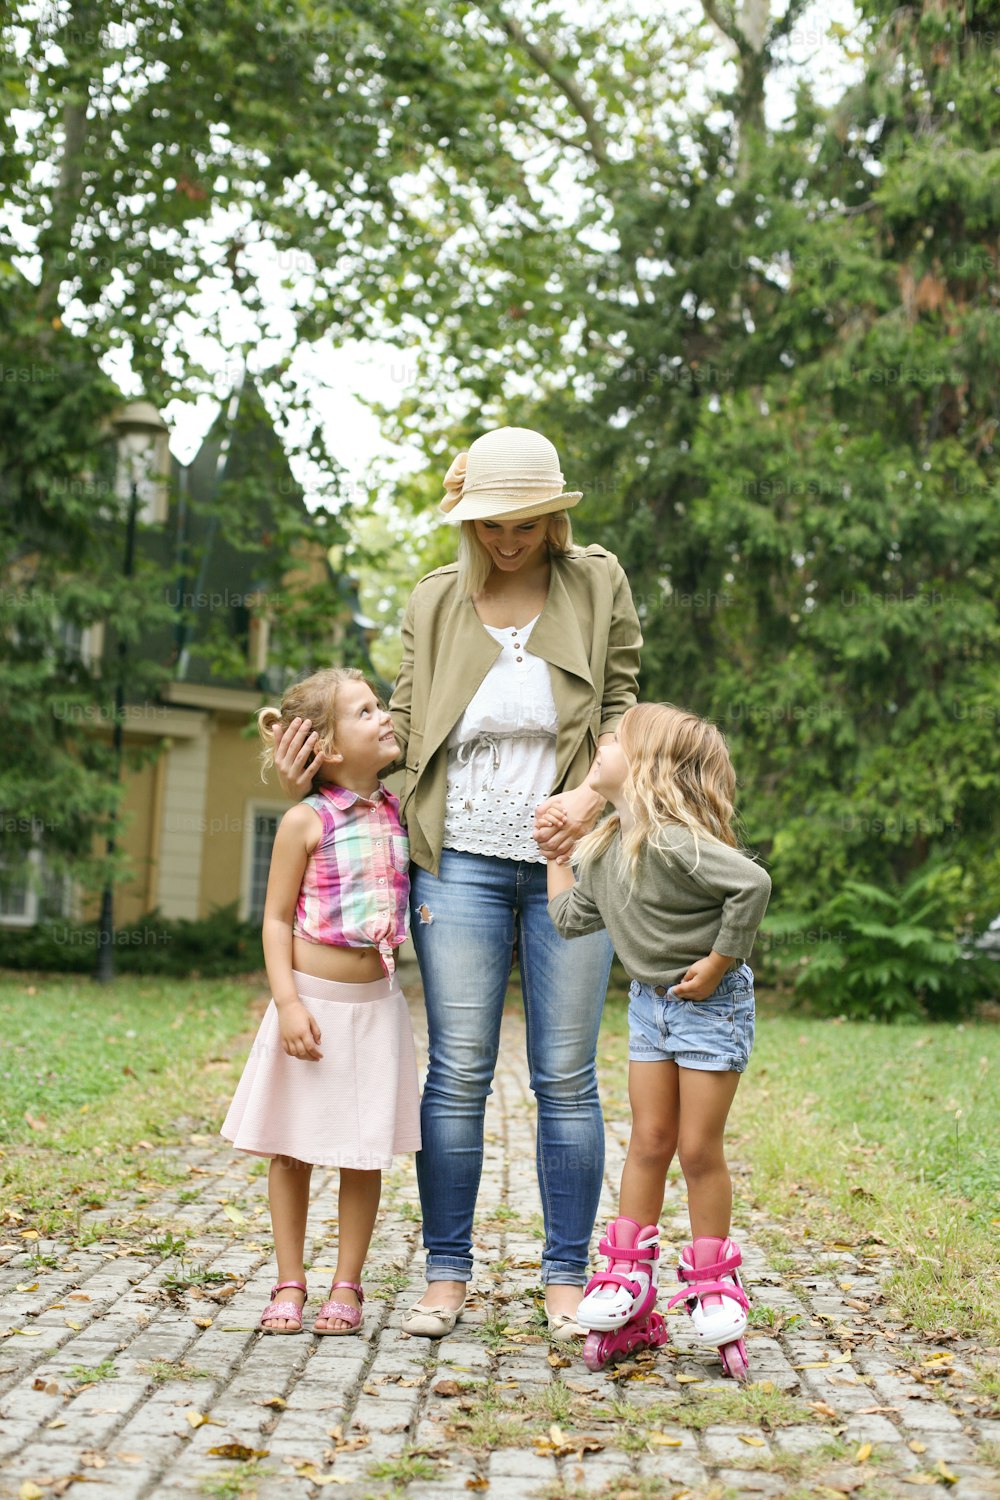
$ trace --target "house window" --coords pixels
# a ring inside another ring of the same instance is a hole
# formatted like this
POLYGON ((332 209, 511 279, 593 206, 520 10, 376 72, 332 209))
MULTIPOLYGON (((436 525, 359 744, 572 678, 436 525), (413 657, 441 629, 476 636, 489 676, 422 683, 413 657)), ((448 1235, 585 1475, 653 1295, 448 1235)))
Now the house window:
POLYGON ((5 862, 0 872, 0 924, 7 926, 31 926, 37 921, 38 909, 37 869, 40 857, 37 850, 32 850, 12 872, 10 865, 5 862))
POLYGON ((257 808, 252 811, 249 871, 249 887, 247 903, 247 921, 260 921, 263 915, 272 848, 278 824, 284 809, 257 808))
POLYGON ((73 886, 68 875, 55 873, 46 866, 41 850, 36 847, 27 852, 12 869, 9 863, 0 864, 0 926, 13 927, 26 927, 35 925, 39 920, 57 917, 67 918, 71 913, 73 904, 73 886))

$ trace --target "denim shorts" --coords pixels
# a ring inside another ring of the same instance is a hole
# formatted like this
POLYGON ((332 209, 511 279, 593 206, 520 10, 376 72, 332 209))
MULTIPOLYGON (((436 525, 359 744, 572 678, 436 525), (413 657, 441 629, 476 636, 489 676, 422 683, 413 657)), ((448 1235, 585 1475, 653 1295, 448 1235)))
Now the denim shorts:
POLYGON ((656 987, 633 980, 630 985, 629 1024, 629 1055, 632 1062, 672 1061, 685 1068, 708 1071, 745 1071, 754 1042, 755 1026, 754 980, 752 971, 745 963, 727 973, 714 993, 702 1001, 675 998, 672 988, 659 995, 656 987))

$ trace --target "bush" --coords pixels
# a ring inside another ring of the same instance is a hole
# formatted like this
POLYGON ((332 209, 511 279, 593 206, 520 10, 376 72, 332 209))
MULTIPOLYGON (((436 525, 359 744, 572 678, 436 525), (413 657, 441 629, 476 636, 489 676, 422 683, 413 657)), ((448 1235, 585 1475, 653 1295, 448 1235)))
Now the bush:
POLYGON ((766 922, 767 952, 786 942, 798 956, 794 982, 795 995, 821 1014, 845 1015, 853 1019, 956 1019, 970 1013, 978 1003, 995 996, 1000 986, 1000 967, 975 949, 960 924, 964 879, 963 872, 955 865, 925 867, 899 889, 888 890, 858 881, 847 881, 836 895, 808 917, 789 912, 766 922))
MULTIPOLYGON (((134 926, 117 928, 113 935, 114 966, 117 972, 184 978, 193 976, 222 977, 259 970, 264 966, 260 924, 239 921, 235 903, 200 919, 168 919, 153 910, 134 926)), ((55 972, 94 973, 101 945, 101 932, 96 925, 77 925, 49 921, 27 929, 5 931, 0 949, 4 967, 55 972)))

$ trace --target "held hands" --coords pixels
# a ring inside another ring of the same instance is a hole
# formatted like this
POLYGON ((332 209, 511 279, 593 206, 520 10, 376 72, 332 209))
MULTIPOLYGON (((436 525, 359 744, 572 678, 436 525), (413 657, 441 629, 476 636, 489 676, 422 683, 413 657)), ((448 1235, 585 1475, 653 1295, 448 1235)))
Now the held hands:
POLYGON ((536 809, 533 835, 545 859, 567 864, 575 843, 593 827, 605 801, 585 783, 574 790, 560 793, 540 803, 536 809))
POLYGON ((278 1015, 283 1049, 287 1055, 304 1060, 320 1060, 323 1054, 319 1050, 318 1044, 321 1040, 321 1030, 316 1020, 300 999, 285 1005, 278 1005, 278 1015))
POLYGON ((288 797, 301 798, 311 792, 313 779, 323 763, 323 755, 316 751, 317 737, 311 730, 311 721, 294 718, 284 733, 278 725, 274 730, 274 763, 282 789, 288 797))
POLYGON ((672 993, 680 999, 698 1001, 706 999, 715 991, 732 962, 731 958, 718 954, 713 950, 710 955, 690 965, 682 979, 671 987, 672 993))

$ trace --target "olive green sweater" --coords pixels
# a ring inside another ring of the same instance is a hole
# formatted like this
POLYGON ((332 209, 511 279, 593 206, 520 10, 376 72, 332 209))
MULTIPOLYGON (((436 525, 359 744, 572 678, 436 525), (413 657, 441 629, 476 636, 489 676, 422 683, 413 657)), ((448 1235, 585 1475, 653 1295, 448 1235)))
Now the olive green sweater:
POLYGON ((547 909, 557 930, 566 939, 606 928, 620 959, 630 977, 644 983, 669 985, 680 981, 689 966, 714 950, 739 962, 747 961, 769 898, 772 883, 763 868, 741 852, 704 836, 695 841, 685 828, 670 829, 670 854, 647 844, 640 850, 634 886, 629 894, 627 873, 619 871, 619 838, 579 873, 575 887, 552 898, 547 909))

